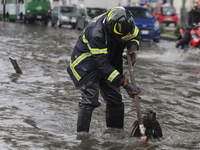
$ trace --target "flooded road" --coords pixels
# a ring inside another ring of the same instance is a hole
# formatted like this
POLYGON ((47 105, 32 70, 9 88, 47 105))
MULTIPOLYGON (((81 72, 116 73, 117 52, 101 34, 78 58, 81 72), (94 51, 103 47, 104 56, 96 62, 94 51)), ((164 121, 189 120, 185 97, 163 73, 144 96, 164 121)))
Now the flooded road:
MULTIPOLYGON (((129 138, 128 135, 131 126, 137 118, 134 100, 129 97, 124 89, 122 89, 123 100, 125 104, 125 117, 124 130, 107 129, 105 122, 105 103, 101 96, 99 100, 102 105, 94 110, 90 128, 90 134, 86 135, 76 133, 76 123, 77 119, 78 103, 81 99, 81 95, 79 90, 75 90, 74 86, 66 71, 72 50, 80 33, 80 31, 63 28, 53 28, 40 25, 0 22, 0 66, 1 70, 0 79, 0 149, 34 149, 41 150, 52 149, 87 150, 91 149, 100 150, 106 149, 121 150, 138 150, 142 149, 151 150, 163 150, 174 149, 179 150, 200 149, 200 56, 200 52, 194 51, 185 53, 175 49, 175 42, 161 40, 158 45, 150 43, 144 43, 139 52, 135 70, 136 83, 142 89, 140 103, 143 116, 146 115, 148 109, 152 109, 157 112, 157 119, 161 125, 164 136, 162 140, 150 140, 146 145, 137 138, 129 138), (16 59, 23 73, 22 75, 16 74, 8 57, 10 56, 16 59)), ((128 68, 124 65, 124 72, 128 72, 128 68)))

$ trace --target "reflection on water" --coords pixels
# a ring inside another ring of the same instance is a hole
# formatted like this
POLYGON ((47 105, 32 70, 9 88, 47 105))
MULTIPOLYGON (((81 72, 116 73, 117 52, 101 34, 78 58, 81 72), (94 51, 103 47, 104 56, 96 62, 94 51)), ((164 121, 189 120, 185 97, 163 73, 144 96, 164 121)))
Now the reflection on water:
MULTIPOLYGON (((127 95, 126 91, 122 89, 122 93, 125 104, 125 119, 124 130, 107 129, 105 122, 105 103, 101 96, 100 99, 102 106, 95 109, 92 117, 90 134, 85 135, 76 133, 76 127, 78 103, 81 99, 80 91, 75 89, 71 80, 66 71, 72 50, 81 31, 66 29, 54 28, 38 25, 0 22, 0 66, 1 70, 0 79, 0 100, 1 132, 0 149, 100 149, 113 149, 117 150, 126 149, 145 149, 149 150, 154 149, 200 149, 200 138, 199 134, 200 130, 200 118, 199 114, 200 106, 200 68, 199 59, 191 59, 193 52, 187 53, 174 49, 174 43, 170 41, 162 41, 157 45, 150 43, 144 43, 139 52, 136 66, 134 67, 137 85, 141 87, 142 93, 139 95, 143 98, 140 102, 143 115, 146 115, 148 109, 152 109, 157 112, 157 118, 161 125, 164 137, 161 141, 151 140, 144 145, 139 139, 127 137, 131 126, 136 119, 136 111, 134 101, 127 95), (16 74, 8 57, 11 56, 16 59, 23 73, 20 75, 16 74)), ((124 70, 128 72, 127 65, 124 70)), ((195 52, 196 57, 199 52, 195 52)))

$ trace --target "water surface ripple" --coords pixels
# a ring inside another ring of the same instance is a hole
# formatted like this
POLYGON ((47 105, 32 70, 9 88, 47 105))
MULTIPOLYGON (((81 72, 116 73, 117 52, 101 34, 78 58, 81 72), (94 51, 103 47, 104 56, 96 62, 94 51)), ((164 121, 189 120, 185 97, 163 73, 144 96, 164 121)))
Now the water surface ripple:
MULTIPOLYGON (((148 42, 143 44, 138 54, 137 64, 134 68, 137 85, 143 90, 140 95, 143 99, 139 102, 144 116, 149 108, 157 112, 157 118, 161 125, 164 137, 160 140, 151 140, 145 144, 136 138, 129 138, 128 134, 131 126, 136 119, 136 110, 134 101, 129 97, 124 89, 121 89, 125 106, 125 117, 124 130, 108 129, 105 123, 105 103, 100 95, 99 101, 103 105, 94 110, 91 123, 90 134, 76 134, 76 127, 78 103, 81 99, 81 95, 79 90, 75 90, 74 86, 66 71, 72 50, 81 31, 60 28, 53 28, 40 25, 0 22, 0 66, 1 70, 0 79, 0 113, 1 121, 0 128, 1 132, 0 137, 0 149, 64 149, 91 149, 100 150, 104 149, 125 150, 138 150, 142 149, 151 150, 163 150, 174 149, 179 150, 200 149, 200 65, 200 51, 183 52, 174 48, 175 43, 163 40, 157 45, 148 42), (8 57, 11 56, 16 59, 23 73, 20 75, 16 74, 8 57)), ((124 72, 128 72, 128 68, 124 64, 124 72)))

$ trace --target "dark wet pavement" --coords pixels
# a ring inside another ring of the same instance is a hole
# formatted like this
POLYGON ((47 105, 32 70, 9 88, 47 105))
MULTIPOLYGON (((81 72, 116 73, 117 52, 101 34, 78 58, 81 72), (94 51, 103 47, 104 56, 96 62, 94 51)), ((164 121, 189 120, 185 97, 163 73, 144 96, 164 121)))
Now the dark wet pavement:
MULTIPOLYGON (((146 115, 148 109, 152 109, 157 112, 157 118, 162 128, 164 136, 162 140, 151 140, 145 144, 137 138, 129 138, 128 135, 131 126, 136 119, 136 110, 134 100, 129 97, 124 89, 122 89, 123 100, 125 104, 125 119, 124 130, 107 129, 105 122, 105 103, 101 96, 99 99, 102 105, 94 110, 91 123, 90 134, 86 135, 76 133, 76 123, 77 119, 78 103, 81 99, 81 95, 79 90, 75 90, 74 86, 66 71, 72 50, 80 33, 80 31, 63 28, 53 28, 42 25, 0 22, 0 66, 1 70, 0 79, 0 113, 1 121, 0 128, 1 132, 0 137, 0 149, 63 149, 75 149, 79 150, 86 149, 93 149, 98 150, 107 149, 122 150, 143 149, 150 150, 154 149, 159 150, 178 149, 176 150, 200 149, 200 92, 200 50, 194 50, 186 53, 180 50, 175 49, 175 43, 172 41, 161 40, 159 44, 144 42, 138 54, 137 64, 134 68, 135 72, 136 82, 142 91, 140 95, 142 99, 140 102, 142 114, 146 115), (11 56, 16 59, 23 73, 22 75, 16 74, 8 57, 11 56)), ((128 72, 128 68, 124 65, 124 71, 128 72)))

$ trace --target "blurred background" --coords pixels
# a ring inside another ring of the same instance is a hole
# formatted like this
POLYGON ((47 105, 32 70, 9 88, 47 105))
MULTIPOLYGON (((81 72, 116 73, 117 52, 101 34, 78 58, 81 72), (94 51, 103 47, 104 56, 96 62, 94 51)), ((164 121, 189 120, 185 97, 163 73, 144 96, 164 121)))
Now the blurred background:
POLYGON ((181 14, 184 15, 181 12, 182 9, 186 9, 186 11, 190 10, 193 6, 193 3, 197 0, 108 0, 110 1, 104 0, 99 1, 95 0, 50 0, 53 9, 54 6, 61 5, 70 5, 85 6, 90 7, 97 6, 103 8, 109 9, 113 7, 120 6, 118 5, 125 6, 131 6, 139 4, 140 5, 148 4, 150 8, 157 8, 162 6, 163 5, 168 5, 174 6, 176 10, 179 17, 180 18, 181 18, 181 14))

